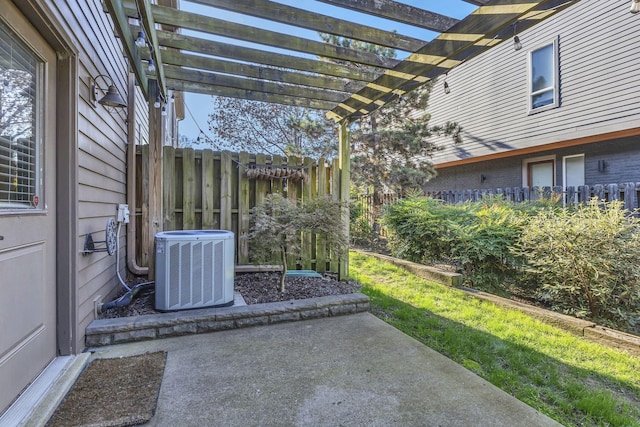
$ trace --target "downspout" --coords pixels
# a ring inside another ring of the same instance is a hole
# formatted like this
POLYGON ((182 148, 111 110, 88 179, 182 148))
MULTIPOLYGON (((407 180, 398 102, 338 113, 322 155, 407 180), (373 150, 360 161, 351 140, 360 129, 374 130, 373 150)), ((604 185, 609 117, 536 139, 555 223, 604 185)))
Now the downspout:
POLYGON ((136 260, 136 214, 136 114, 136 94, 135 77, 133 73, 129 73, 128 78, 128 111, 127 122, 128 126, 127 139, 127 201, 132 218, 127 227, 127 249, 126 253, 128 270, 135 275, 148 275, 150 268, 138 266, 136 260))

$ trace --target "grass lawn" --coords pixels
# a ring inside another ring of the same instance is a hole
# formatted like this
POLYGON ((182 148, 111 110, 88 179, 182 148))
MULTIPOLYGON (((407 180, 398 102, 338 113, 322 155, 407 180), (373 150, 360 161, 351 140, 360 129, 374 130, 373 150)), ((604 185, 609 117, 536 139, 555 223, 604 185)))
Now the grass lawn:
POLYGON ((640 426, 640 359, 625 352, 594 343, 516 311, 499 307, 492 303, 479 300, 453 288, 427 281, 392 265, 365 255, 350 253, 350 275, 362 284, 362 292, 371 298, 371 313, 465 367, 515 397, 566 426, 640 426))

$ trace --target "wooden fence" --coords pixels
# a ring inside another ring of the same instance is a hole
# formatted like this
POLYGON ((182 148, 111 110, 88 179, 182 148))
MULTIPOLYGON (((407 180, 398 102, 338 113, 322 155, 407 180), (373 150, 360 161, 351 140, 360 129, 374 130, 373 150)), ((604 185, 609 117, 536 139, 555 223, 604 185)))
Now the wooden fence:
POLYGON ((626 209, 630 210, 639 209, 638 203, 640 191, 640 183, 632 183, 608 184, 599 184, 591 186, 567 187, 510 187, 485 190, 457 190, 426 192, 427 196, 443 200, 447 203, 456 203, 470 201, 479 201, 486 197, 497 196, 504 197, 507 201, 519 202, 535 200, 542 198, 556 198, 564 204, 584 203, 594 197, 605 201, 622 200, 626 209))
MULTIPOLYGON (((178 149, 163 146, 163 230, 220 229, 234 231, 236 250, 236 264, 241 265, 250 265, 251 251, 248 241, 243 238, 250 230, 249 213, 251 208, 261 203, 268 193, 281 193, 290 200, 303 201, 326 196, 339 197, 340 172, 336 158, 330 166, 323 158, 316 161, 310 158, 289 158, 259 154, 220 152, 210 150, 178 149)), ((149 265, 142 248, 154 237, 146 235, 147 227, 143 227, 149 220, 145 207, 149 202, 149 189, 144 177, 148 176, 149 153, 148 146, 139 146, 137 152, 136 213, 136 259, 139 265, 149 265)), ((292 254, 288 262, 290 268, 314 269, 319 272, 338 272, 340 260, 317 236, 305 234, 302 238, 302 254, 292 254)))

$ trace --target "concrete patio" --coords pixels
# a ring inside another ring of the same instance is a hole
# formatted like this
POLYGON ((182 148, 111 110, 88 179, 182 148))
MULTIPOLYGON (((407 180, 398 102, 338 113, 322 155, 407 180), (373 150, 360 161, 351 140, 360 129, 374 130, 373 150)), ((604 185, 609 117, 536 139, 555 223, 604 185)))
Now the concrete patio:
POLYGON ((96 348, 92 357, 112 358, 162 350, 167 351, 167 361, 156 414, 148 425, 155 426, 409 426, 554 426, 558 424, 460 366, 368 313, 349 315, 145 341, 96 348))

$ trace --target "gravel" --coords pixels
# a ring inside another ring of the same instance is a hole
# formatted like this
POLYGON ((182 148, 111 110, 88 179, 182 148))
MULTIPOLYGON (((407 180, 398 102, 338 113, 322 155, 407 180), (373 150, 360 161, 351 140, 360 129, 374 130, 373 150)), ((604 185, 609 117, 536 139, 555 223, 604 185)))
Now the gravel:
MULTIPOLYGON (((279 286, 280 272, 263 272, 261 273, 240 273, 235 275, 234 290, 242 295, 247 304, 254 304, 301 299, 358 292, 361 286, 355 281, 342 282, 337 280, 336 276, 332 274, 325 274, 323 278, 305 277, 286 277, 285 292, 279 293, 279 286)), ((127 317, 158 313, 154 308, 155 300, 155 292, 153 286, 139 293, 130 306, 110 309, 101 314, 99 318, 110 318, 127 317)))

